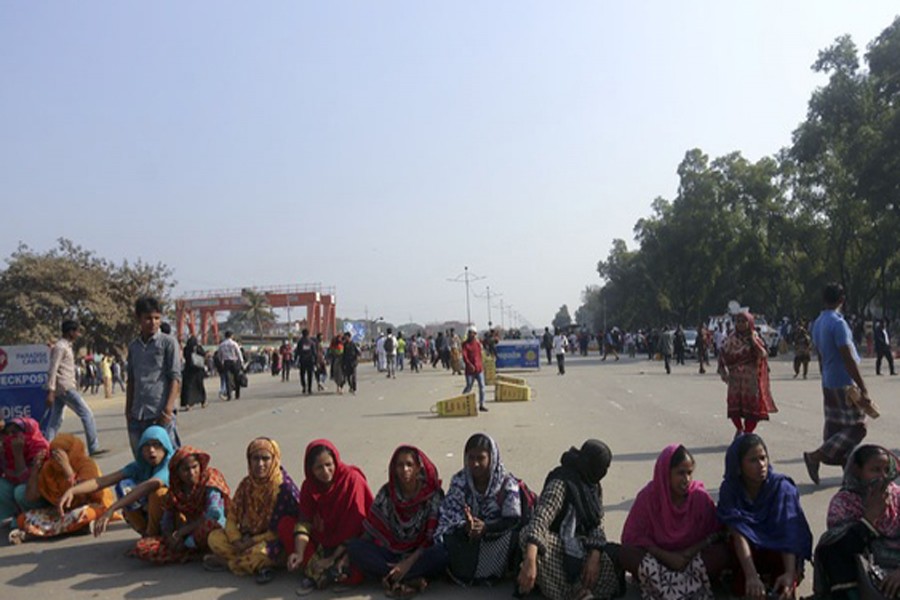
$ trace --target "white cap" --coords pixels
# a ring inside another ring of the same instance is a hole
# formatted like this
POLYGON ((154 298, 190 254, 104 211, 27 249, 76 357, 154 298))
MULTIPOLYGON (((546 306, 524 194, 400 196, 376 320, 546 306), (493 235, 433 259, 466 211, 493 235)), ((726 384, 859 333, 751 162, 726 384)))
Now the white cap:
POLYGON ((467 327, 467 331, 473 333, 477 333, 477 329, 476 326, 472 325, 469 325, 468 329, 467 327))

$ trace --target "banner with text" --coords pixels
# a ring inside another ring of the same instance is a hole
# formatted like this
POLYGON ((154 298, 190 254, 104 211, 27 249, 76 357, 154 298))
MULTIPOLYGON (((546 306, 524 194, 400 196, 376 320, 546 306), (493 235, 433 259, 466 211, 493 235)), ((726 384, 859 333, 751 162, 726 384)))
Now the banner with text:
POLYGON ((18 346, 0 346, 0 418, 29 417, 39 421, 44 411, 46 396, 50 350, 46 345, 20 345, 18 346))
POLYGON ((532 340, 505 340, 498 342, 496 348, 497 358, 496 369, 540 369, 540 344, 538 339, 532 340))

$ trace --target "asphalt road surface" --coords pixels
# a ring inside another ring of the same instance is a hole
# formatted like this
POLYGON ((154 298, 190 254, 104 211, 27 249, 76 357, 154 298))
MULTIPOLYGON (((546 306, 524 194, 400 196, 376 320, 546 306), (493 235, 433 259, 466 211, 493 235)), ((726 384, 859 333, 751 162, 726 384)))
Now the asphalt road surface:
MULTIPOLYGON (((602 362, 595 356, 567 358, 567 375, 557 376, 555 366, 515 374, 526 377, 536 394, 532 402, 496 403, 489 387, 487 413, 465 418, 438 418, 430 411, 438 400, 460 393, 464 378, 427 366, 421 373, 399 372, 395 380, 387 380, 368 364, 360 366, 359 394, 337 396, 332 388, 313 396, 300 396, 297 377, 287 384, 267 374, 253 375, 240 401, 223 402, 215 398, 219 378, 208 379, 209 407, 179 414, 178 425, 183 442, 207 451, 234 489, 246 472, 245 445, 261 434, 276 439, 282 448, 284 465, 298 484, 303 478, 302 453, 308 441, 325 436, 337 445, 344 461, 362 467, 374 492, 387 480, 387 463, 395 447, 406 442, 422 448, 438 467, 445 485, 462 465, 462 447, 472 432, 486 432, 498 441, 505 466, 537 491, 563 451, 591 437, 606 441, 615 455, 604 485, 607 538, 617 540, 635 494, 650 479, 657 454, 669 443, 684 443, 697 459, 695 474, 715 498, 724 468, 724 453, 733 436, 733 427, 725 417, 725 387, 713 371, 699 376, 696 363, 675 367, 667 377, 661 363, 638 359, 602 362)), ((227 573, 206 573, 199 563, 158 568, 124 556, 137 537, 126 525, 117 522, 98 540, 87 535, 8 546, 4 530, 0 542, 0 598, 67 598, 293 598, 298 576, 281 571, 273 582, 265 586, 227 573)), ((823 532, 828 501, 839 486, 841 473, 838 468, 823 466, 821 486, 810 484, 800 453, 821 443, 822 418, 820 385, 814 362, 809 381, 795 380, 786 358, 771 362, 773 395, 780 411, 756 430, 767 442, 774 468, 793 477, 799 486, 803 506, 816 539, 823 532)), ((112 451, 98 462, 105 473, 123 467, 130 459, 124 417, 124 397, 120 394, 110 399, 86 396, 95 411, 102 444, 112 451)), ((874 376, 874 361, 865 360, 862 367, 871 395, 881 406, 882 418, 870 423, 868 440, 895 449, 900 412, 894 409, 900 378, 874 376)), ((511 597, 512 582, 464 591, 445 582, 435 582, 425 595, 431 599, 511 597)), ((347 593, 317 592, 311 597, 356 598, 383 597, 380 587, 373 582, 347 593)), ((69 411, 62 430, 81 433, 79 420, 69 411)), ((803 595, 811 594, 811 566, 807 564, 807 576, 799 591, 803 595)), ((630 585, 629 598, 639 597, 636 585, 630 585)))

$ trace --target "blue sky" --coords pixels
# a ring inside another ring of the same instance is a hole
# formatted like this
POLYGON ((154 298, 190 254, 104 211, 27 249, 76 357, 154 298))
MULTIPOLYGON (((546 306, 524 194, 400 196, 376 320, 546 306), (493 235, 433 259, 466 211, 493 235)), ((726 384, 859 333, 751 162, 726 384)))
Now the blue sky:
MULTIPOLYGON (((594 268, 616 237, 632 242, 632 228, 656 196, 673 197, 677 186, 675 169, 687 150, 697 146, 713 157, 737 150, 754 161, 789 144, 792 131, 804 117, 810 93, 825 80, 809 70, 819 51, 845 33, 862 49, 900 14, 897 2, 769 1, 742 2, 280 2, 36 3, 1 0, 0 5, 0 204, 0 256, 8 257, 20 242, 43 251, 65 236, 107 258, 163 262, 174 268, 179 291, 314 282, 337 287, 339 316, 382 315, 393 322, 465 319, 464 286, 448 282, 466 267, 485 278, 472 287, 481 293, 487 284, 534 326, 546 325, 563 302, 574 312, 585 285, 600 283, 594 268)), ((487 324, 486 301, 472 298, 473 320, 487 324)))

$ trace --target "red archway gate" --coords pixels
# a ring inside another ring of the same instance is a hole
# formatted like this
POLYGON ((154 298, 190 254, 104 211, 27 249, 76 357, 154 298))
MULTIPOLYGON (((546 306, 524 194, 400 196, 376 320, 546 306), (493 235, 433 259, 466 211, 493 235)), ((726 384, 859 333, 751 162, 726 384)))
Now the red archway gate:
POLYGON ((247 304, 243 292, 248 289, 264 296, 271 308, 305 308, 308 326, 311 335, 323 334, 327 339, 336 335, 336 301, 334 288, 324 288, 319 284, 304 284, 291 286, 254 287, 238 289, 226 289, 191 292, 175 301, 178 339, 183 341, 185 330, 199 338, 202 344, 207 344, 211 332, 215 343, 220 342, 217 317, 218 312, 243 310, 247 304))

